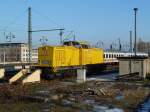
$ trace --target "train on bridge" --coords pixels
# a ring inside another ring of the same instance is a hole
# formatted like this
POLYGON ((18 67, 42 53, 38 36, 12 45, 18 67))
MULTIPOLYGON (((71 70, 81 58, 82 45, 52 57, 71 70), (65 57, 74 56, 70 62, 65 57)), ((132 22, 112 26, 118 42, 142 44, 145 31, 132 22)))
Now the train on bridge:
MULTIPOLYGON (((104 58, 103 56, 104 60, 105 63, 110 63, 117 62, 118 64, 118 59, 116 58, 121 57, 131 57, 135 56, 135 54, 132 52, 121 52, 109 51, 105 51, 104 54, 104 58)), ((147 53, 137 52, 137 54, 136 55, 142 57, 148 57, 148 54, 147 53)))
MULTIPOLYGON (((10 63, 4 63, 0 64, 0 79, 4 81, 6 81, 6 80, 10 83, 17 83, 22 82, 24 85, 24 83, 33 82, 39 82, 41 77, 48 79, 57 76, 55 75, 59 75, 63 76, 67 74, 70 75, 76 74, 80 71, 85 70, 84 74, 91 75, 96 75, 102 72, 112 72, 112 70, 118 70, 118 62, 117 58, 119 57, 134 56, 134 53, 113 52, 107 51, 102 50, 104 49, 98 48, 94 48, 83 42, 72 41, 68 41, 63 43, 63 45, 59 46, 50 46, 46 45, 38 48, 38 63, 33 64, 29 63, 20 63, 16 62, 10 63)), ((137 53, 137 56, 141 56, 145 57, 149 56, 145 53, 137 53)), ((79 75, 82 76, 82 74, 79 75)))
MULTIPOLYGON (((99 67, 99 71, 100 69, 104 69, 107 65, 107 64, 111 65, 110 64, 118 65, 118 61, 117 58, 120 57, 130 56, 134 56, 134 53, 117 52, 105 51, 104 50, 100 48, 96 48, 90 47, 91 46, 84 42, 70 41, 65 41, 62 46, 50 46, 46 45, 39 48, 38 51, 38 65, 36 66, 46 72, 43 73, 48 73, 49 71, 54 72, 56 72, 60 70, 71 69, 75 69, 83 67, 95 69, 92 67, 99 67)), ((137 53, 137 56, 142 56, 146 57, 149 55, 145 53, 137 53)))

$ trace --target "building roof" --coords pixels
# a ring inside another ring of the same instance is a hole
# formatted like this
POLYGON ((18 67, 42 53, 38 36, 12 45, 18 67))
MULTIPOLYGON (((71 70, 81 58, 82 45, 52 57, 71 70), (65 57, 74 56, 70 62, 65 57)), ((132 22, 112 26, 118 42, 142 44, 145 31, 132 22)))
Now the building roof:
POLYGON ((148 59, 148 57, 144 56, 131 56, 127 57, 119 57, 116 59, 148 59))
POLYGON ((27 43, 0 43, 0 46, 4 46, 13 45, 27 45, 27 43))

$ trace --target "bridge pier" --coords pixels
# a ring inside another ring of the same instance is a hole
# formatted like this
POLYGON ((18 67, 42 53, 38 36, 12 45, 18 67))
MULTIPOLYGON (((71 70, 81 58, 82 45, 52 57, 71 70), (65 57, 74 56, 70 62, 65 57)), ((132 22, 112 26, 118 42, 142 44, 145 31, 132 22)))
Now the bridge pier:
POLYGON ((22 84, 29 83, 40 82, 41 78, 40 80, 41 71, 42 70, 38 69, 31 73, 32 72, 28 73, 28 69, 23 69, 19 71, 19 72, 9 79, 9 83, 11 84, 14 83, 18 83, 22 84))
POLYGON ((4 77, 5 73, 5 69, 4 68, 0 68, 0 79, 2 79, 4 77))
POLYGON ((138 57, 120 57, 119 60, 119 74, 121 75, 132 74, 136 73, 140 75, 138 76, 144 79, 150 74, 150 68, 149 70, 150 64, 150 59, 149 59, 146 57, 140 57, 136 56, 138 57))
POLYGON ((77 83, 84 83, 86 80, 86 69, 77 69, 77 83))

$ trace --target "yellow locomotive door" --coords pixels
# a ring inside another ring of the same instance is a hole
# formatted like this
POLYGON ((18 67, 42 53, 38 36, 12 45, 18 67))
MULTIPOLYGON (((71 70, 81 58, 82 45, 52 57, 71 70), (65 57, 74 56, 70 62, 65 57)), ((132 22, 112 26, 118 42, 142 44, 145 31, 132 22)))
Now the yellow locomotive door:
POLYGON ((55 53, 55 66, 65 66, 65 50, 63 49, 59 49, 61 50, 56 50, 55 53))

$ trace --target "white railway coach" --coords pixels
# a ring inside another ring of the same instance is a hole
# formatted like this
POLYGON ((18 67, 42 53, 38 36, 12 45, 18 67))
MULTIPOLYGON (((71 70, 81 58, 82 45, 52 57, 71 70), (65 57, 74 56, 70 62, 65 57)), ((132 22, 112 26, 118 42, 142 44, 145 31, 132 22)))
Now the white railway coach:
MULTIPOLYGON (((134 52, 130 53, 132 52, 117 52, 105 51, 104 54, 104 62, 107 63, 111 62, 109 63, 114 62, 118 62, 118 59, 116 58, 121 57, 129 57, 134 56, 134 52)), ((148 54, 146 53, 137 52, 137 56, 149 57, 148 56, 148 54)))

